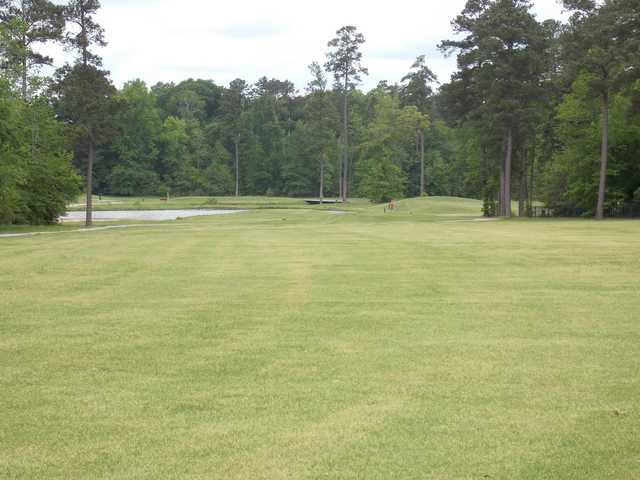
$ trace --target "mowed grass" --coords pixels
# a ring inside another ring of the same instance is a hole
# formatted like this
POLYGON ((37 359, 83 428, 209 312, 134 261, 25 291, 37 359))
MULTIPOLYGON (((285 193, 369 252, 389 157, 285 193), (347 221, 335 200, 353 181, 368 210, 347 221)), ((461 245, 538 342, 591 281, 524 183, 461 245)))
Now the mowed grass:
MULTIPOLYGON (((195 196, 187 197, 171 197, 165 200, 158 197, 127 197, 93 196, 93 206, 95 211, 132 210, 155 210, 178 209, 282 209, 309 208, 303 198, 277 197, 199 197, 195 196)), ((343 207, 349 208, 366 207, 370 203, 363 199, 353 199, 343 207)), ((69 207, 71 211, 85 210, 85 199, 80 197, 69 207)), ((315 206, 316 209, 336 207, 336 205, 327 204, 322 206, 315 206)), ((332 197, 326 200, 334 200, 332 197)))
POLYGON ((126 229, 0 239, 0 479, 602 479, 640 479, 640 221, 477 221, 479 202, 443 198, 402 201, 394 214, 384 213, 383 206, 362 207, 345 216, 310 210, 263 210, 223 217, 194 219, 126 229))

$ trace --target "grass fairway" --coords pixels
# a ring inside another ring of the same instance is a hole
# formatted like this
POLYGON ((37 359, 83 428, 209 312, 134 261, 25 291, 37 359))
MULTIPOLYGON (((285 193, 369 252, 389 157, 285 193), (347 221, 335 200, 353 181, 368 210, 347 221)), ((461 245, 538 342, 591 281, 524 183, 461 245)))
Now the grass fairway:
MULTIPOLYGON (((99 211, 128 210, 156 210, 179 209, 294 209, 307 208, 303 199, 284 197, 172 197, 167 200, 162 200, 157 197, 124 197, 94 196, 93 201, 94 210, 99 211)), ((367 201, 360 199, 353 199, 346 205, 339 205, 346 208, 360 207, 368 205, 367 201)), ((70 211, 85 211, 85 199, 80 197, 75 204, 71 204, 70 211)), ((335 208, 336 205, 327 204, 318 208, 335 208)))
POLYGON ((476 221, 478 202, 442 198, 405 201, 394 214, 384 214, 382 208, 361 206, 342 216, 316 210, 261 210, 223 217, 199 218, 142 227, 0 239, 0 479, 562 479, 635 480, 640 478, 640 221, 476 221))

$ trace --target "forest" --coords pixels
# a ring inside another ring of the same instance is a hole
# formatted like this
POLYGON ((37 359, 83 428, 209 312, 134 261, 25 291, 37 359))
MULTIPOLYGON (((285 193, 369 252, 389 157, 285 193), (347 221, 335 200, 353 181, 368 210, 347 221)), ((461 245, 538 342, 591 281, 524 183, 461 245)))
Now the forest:
POLYGON ((354 26, 341 27, 328 41, 325 59, 309 59, 309 84, 300 86, 278 78, 237 79, 224 86, 211 79, 186 79, 182 82, 148 85, 136 78, 116 89, 97 52, 109 38, 95 18, 101 3, 97 0, 72 0, 61 6, 46 0, 0 0, 0 223, 53 223, 81 193, 126 196, 206 196, 253 195, 306 197, 364 197, 376 203, 423 195, 482 198, 485 216, 528 215, 534 206, 544 205, 563 215, 605 217, 617 206, 640 204, 640 2, 636 0, 564 0, 570 15, 568 22, 537 19, 530 0, 468 0, 463 11, 452 22, 455 35, 437 45, 443 54, 457 57, 457 70, 450 79, 437 79, 429 66, 429 59, 418 52, 403 78, 384 81, 368 92, 359 87, 368 70, 361 50, 367 35, 354 26), (75 61, 59 66, 41 52, 43 44, 62 44, 75 61))

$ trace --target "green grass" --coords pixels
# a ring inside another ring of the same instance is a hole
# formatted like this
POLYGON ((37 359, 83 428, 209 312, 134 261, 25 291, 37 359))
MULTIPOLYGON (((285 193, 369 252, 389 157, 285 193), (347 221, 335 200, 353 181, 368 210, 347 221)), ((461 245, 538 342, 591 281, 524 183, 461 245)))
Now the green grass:
MULTIPOLYGON (((45 227, 36 225, 0 225, 0 234, 24 234, 37 232, 41 232, 45 231, 50 233, 55 232, 69 231, 71 229, 69 225, 64 225, 61 224, 57 225, 53 225, 45 227)), ((77 226, 73 228, 77 228, 77 226)))
MULTIPOLYGON (((162 200, 158 197, 129 197, 93 196, 94 210, 152 210, 175 209, 261 209, 278 209, 309 208, 303 198, 275 197, 172 197, 167 200, 162 200)), ((85 198, 79 198, 70 207, 71 211, 85 210, 85 198)), ((354 199, 349 202, 348 206, 368 206, 369 202, 362 199, 354 199)), ((336 205, 326 205, 322 207, 316 206, 315 209, 336 207, 336 205)))
POLYGON ((443 198, 402 201, 394 214, 364 203, 347 216, 312 210, 262 210, 225 217, 202 218, 124 229, 0 239, 0 478, 85 479, 587 479, 633 480, 640 478, 640 222, 575 220, 477 221, 479 202, 443 198))

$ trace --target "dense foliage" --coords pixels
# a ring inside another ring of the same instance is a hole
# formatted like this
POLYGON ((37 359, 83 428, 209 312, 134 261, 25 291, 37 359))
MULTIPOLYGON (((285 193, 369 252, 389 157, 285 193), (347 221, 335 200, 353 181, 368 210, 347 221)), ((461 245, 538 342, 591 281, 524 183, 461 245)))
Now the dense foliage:
POLYGON ((80 180, 71 164, 72 157, 62 130, 62 124, 55 119, 52 109, 41 99, 36 99, 28 103, 12 94, 5 81, 0 81, 0 224, 15 223, 54 223, 65 210, 67 203, 80 193, 80 180))
POLYGON ((398 85, 383 82, 367 93, 358 89, 361 75, 368 74, 360 48, 366 38, 352 26, 342 27, 328 45, 326 70, 336 81, 331 89, 320 61, 310 64, 311 81, 302 92, 287 80, 262 78, 251 84, 238 78, 225 87, 205 78, 153 85, 135 79, 116 91, 93 48, 105 44, 104 31, 92 18, 101 5, 97 0, 74 0, 64 8, 45 0, 0 0, 2 76, 1 100, 0 222, 52 222, 77 190, 77 175, 70 166, 70 157, 88 192, 119 195, 221 195, 364 196, 376 202, 424 194, 483 198, 487 215, 511 215, 511 198, 518 199, 522 215, 538 201, 565 213, 590 215, 620 203, 637 202, 640 197, 640 25, 638 0, 564 1, 573 14, 567 24, 536 19, 527 0, 470 0, 453 23, 457 38, 440 44, 443 51, 457 54, 459 68, 450 81, 435 89, 437 80, 421 54, 398 85), (40 68, 52 62, 33 48, 45 41, 61 42, 77 53, 76 63, 59 68, 51 79, 40 68))
POLYGON ((460 135, 457 145, 465 150, 465 165, 461 172, 468 180, 474 195, 482 194, 487 214, 510 215, 512 197, 518 197, 521 215, 540 200, 557 213, 603 217, 608 207, 631 202, 639 186, 640 152, 637 141, 638 115, 634 110, 638 96, 637 80, 640 76, 640 3, 636 0, 606 0, 598 3, 588 0, 565 0, 565 7, 573 12, 569 22, 563 25, 553 21, 540 22, 531 15, 531 2, 526 0, 468 0, 465 9, 454 22, 454 29, 464 37, 442 43, 443 51, 457 51, 459 69, 450 82, 442 87, 438 96, 441 113, 460 135))

